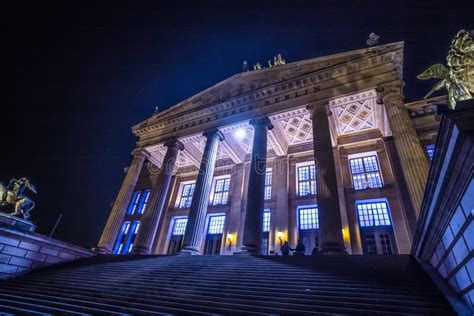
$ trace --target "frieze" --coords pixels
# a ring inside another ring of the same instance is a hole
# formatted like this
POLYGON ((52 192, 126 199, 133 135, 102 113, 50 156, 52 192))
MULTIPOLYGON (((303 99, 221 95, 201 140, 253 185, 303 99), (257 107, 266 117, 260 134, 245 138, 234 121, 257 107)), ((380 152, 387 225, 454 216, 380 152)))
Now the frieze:
MULTIPOLYGON (((265 105, 268 105, 310 93, 319 92, 320 86, 306 87, 310 84, 313 85, 320 82, 333 79, 363 70, 380 66, 394 60, 397 52, 387 52, 380 55, 356 61, 321 72, 310 74, 298 79, 268 88, 258 93, 252 94, 252 100, 256 100, 266 98, 274 93, 286 91, 292 87, 299 87, 299 91, 294 91, 282 95, 276 96, 271 100, 265 100, 265 105)), ((250 96, 242 96, 235 100, 211 106, 203 110, 195 111, 191 113, 179 113, 180 117, 168 118, 168 122, 158 122, 153 125, 141 128, 138 126, 133 130, 137 136, 141 135, 145 133, 182 122, 189 121, 173 127, 174 132, 231 116, 244 113, 253 110, 253 105, 245 105, 235 109, 233 105, 247 102, 251 100, 250 96), (230 111, 213 114, 214 112, 234 108, 230 111), (203 114, 212 114, 206 117, 202 117, 203 114), (198 119, 193 118, 201 117, 198 119)))

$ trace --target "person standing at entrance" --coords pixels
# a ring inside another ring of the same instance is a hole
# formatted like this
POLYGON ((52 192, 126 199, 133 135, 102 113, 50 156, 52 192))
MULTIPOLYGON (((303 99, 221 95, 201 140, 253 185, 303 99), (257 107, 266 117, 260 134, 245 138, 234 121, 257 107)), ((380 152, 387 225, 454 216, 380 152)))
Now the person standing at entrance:
POLYGON ((300 256, 304 256, 305 254, 305 246, 299 238, 297 245, 295 249, 295 255, 300 256))
POLYGON ((284 258, 289 256, 290 252, 290 250, 295 250, 291 248, 290 247, 287 241, 285 241, 283 245, 280 248, 282 255, 284 258))

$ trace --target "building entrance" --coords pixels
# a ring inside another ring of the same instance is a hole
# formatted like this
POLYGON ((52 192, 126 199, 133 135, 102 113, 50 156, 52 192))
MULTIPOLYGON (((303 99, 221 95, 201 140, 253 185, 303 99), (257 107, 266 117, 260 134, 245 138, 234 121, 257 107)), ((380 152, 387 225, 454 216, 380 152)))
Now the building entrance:
POLYGON ((216 216, 210 216, 208 226, 206 237, 204 250, 203 254, 208 255, 219 255, 221 250, 222 241, 223 235, 223 230, 225 219, 225 215, 220 215, 216 216))
POLYGON ((187 218, 176 218, 173 222, 173 227, 169 243, 168 252, 168 254, 173 254, 178 253, 181 249, 187 222, 187 218))
POLYGON ((361 228, 361 234, 363 250, 363 254, 397 254, 394 241, 393 232, 392 227, 388 228, 376 228, 378 229, 370 228, 361 228))

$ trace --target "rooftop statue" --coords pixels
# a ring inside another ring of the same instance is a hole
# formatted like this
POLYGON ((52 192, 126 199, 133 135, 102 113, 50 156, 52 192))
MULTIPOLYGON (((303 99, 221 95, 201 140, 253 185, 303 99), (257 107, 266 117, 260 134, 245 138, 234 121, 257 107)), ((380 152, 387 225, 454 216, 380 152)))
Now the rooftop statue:
POLYGON ((418 76, 418 79, 425 80, 434 78, 441 79, 424 98, 429 97, 433 92, 445 87, 448 91, 448 104, 451 109, 455 109, 457 101, 472 99, 474 94, 474 30, 468 31, 464 30, 460 30, 452 41, 450 49, 447 58, 447 67, 442 64, 436 64, 431 66, 418 76))
MULTIPOLYGON (((277 54, 279 55, 273 57, 273 64, 271 60, 268 60, 267 63, 269 68, 286 64, 286 60, 283 58, 281 54, 277 54)), ((266 68, 264 67, 259 63, 258 63, 253 66, 254 71, 255 70, 258 70, 266 68)))
POLYGON ((13 208, 13 212, 9 214, 16 216, 21 215, 25 219, 29 219, 31 210, 34 208, 35 204, 31 199, 24 195, 27 188, 34 193, 38 193, 37 192, 35 187, 27 178, 23 177, 18 180, 14 178, 12 178, 7 186, 0 182, 0 213, 7 213, 9 208, 13 208))
POLYGON ((369 34, 369 37, 367 41, 366 42, 369 47, 372 46, 376 45, 380 42, 378 41, 379 39, 381 37, 373 32, 369 34))

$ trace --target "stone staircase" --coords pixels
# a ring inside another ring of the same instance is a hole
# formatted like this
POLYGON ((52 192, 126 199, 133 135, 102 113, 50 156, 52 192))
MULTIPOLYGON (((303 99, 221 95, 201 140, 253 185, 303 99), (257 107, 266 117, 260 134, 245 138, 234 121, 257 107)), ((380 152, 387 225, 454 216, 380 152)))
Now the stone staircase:
POLYGON ((214 256, 100 256, 44 269, 13 279, 0 282, 0 315, 85 315, 110 315, 213 314, 306 314, 396 315, 400 314, 449 315, 454 313, 450 306, 414 260, 409 256, 400 255, 396 256, 324 256, 283 258, 279 257, 214 256))

